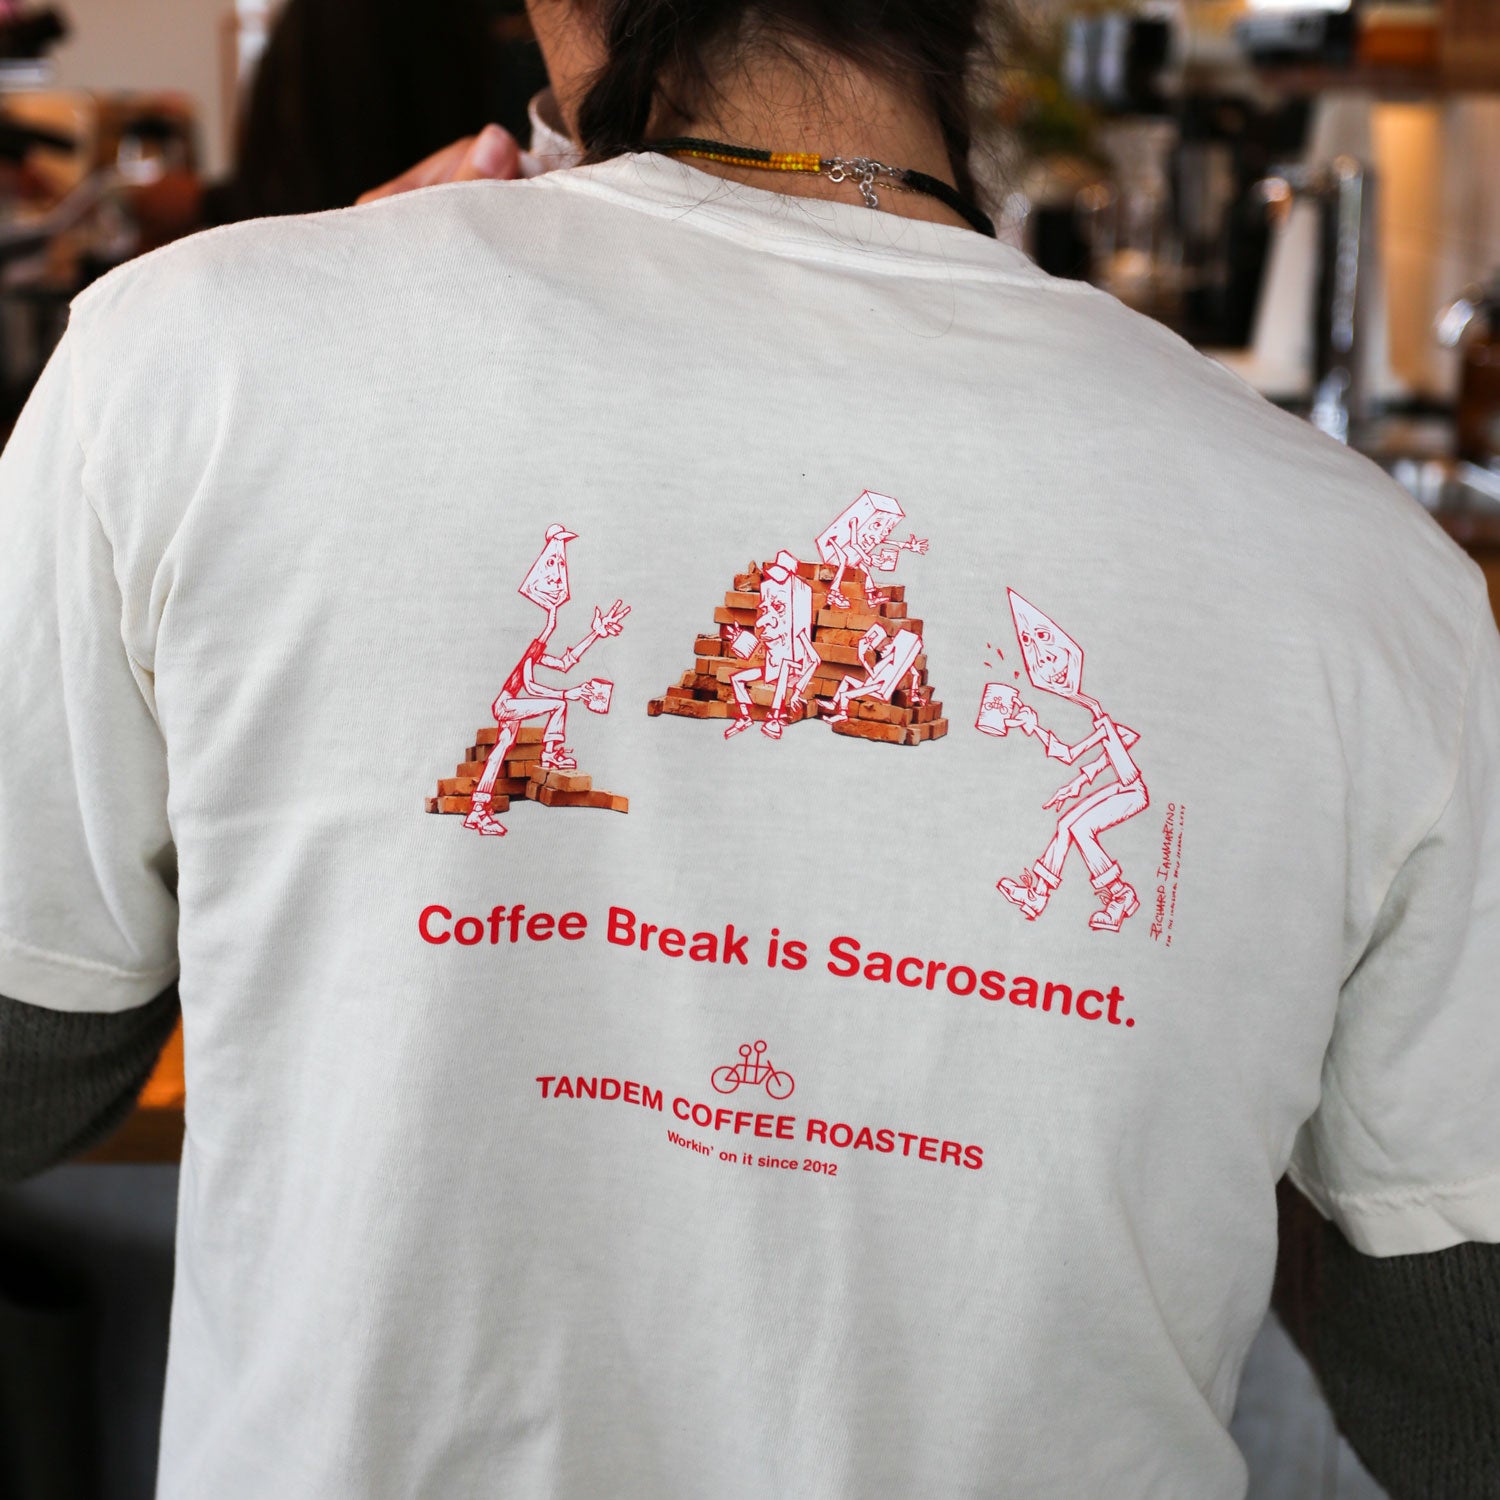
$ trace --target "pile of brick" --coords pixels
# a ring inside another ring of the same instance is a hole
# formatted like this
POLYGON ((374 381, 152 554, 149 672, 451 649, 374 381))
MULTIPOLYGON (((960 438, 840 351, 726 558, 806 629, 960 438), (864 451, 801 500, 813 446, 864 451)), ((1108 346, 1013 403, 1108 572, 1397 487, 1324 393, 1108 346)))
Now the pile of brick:
MULTIPOLYGON (((846 571, 839 589, 850 602, 849 609, 829 609, 825 603, 835 569, 828 565, 800 562, 797 571, 810 584, 813 594, 812 642, 820 661, 808 689, 808 702, 796 710, 784 705, 787 724, 829 715, 828 701, 847 674, 862 682, 869 676, 858 654, 859 638, 878 621, 890 635, 904 628, 920 635, 924 622, 908 617, 904 586, 881 586, 886 602, 870 603, 862 576, 846 571)), ((738 714, 730 679, 735 673, 765 662, 760 646, 745 658, 731 653, 729 642, 741 632, 753 632, 764 569, 752 563, 748 571, 734 576, 734 586, 713 614, 715 633, 698 635, 694 642, 695 665, 660 697, 648 701, 647 714, 726 720, 738 714)), ((922 690, 915 702, 908 681, 886 702, 875 698, 851 700, 848 720, 831 726, 835 734, 893 744, 914 745, 945 737, 948 727, 941 704, 931 697, 924 653, 914 663, 922 690)), ((761 721, 768 717, 775 685, 758 681, 749 686, 752 719, 761 721)))
MULTIPOLYGON (((593 788, 592 777, 578 771, 544 770, 540 764, 542 728, 522 725, 515 742, 503 758, 500 776, 495 783, 491 812, 497 815, 508 810, 512 799, 526 799, 545 807, 586 807, 628 813, 628 797, 593 788)), ((425 810, 430 813, 469 814, 474 791, 498 737, 498 727, 481 728, 453 777, 440 779, 436 796, 425 798, 425 810)))

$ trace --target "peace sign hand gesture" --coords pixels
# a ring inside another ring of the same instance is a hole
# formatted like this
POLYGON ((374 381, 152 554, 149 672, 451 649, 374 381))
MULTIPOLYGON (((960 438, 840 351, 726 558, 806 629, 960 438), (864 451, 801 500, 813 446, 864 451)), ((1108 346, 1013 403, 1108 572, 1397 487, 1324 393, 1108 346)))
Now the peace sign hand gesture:
POLYGON ((592 628, 593 634, 598 638, 618 636, 623 629, 624 620, 631 610, 618 598, 606 613, 596 606, 594 613, 592 628))

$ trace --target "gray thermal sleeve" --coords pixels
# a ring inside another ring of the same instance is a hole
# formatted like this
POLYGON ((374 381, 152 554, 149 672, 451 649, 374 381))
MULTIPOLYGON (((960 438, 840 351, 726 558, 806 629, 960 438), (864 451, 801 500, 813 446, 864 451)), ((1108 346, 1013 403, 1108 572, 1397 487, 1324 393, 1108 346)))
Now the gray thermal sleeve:
POLYGON ((129 1113, 174 1028, 179 1011, 176 983, 146 1004, 115 1013, 60 1011, 0 996, 0 1183, 14 1183, 80 1153, 110 1134, 129 1113))

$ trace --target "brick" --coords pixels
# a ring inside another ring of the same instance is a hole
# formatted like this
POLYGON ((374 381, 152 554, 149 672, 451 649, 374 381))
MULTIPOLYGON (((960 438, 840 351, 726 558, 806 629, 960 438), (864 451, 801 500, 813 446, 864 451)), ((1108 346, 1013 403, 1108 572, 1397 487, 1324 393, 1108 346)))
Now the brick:
POLYGON ((547 807, 585 807, 628 812, 628 799, 606 792, 595 792, 591 790, 569 791, 548 786, 536 787, 534 800, 547 807))
POLYGON ((726 608, 757 611, 760 603, 760 598, 758 590, 754 592, 737 590, 725 593, 724 603, 726 608))
POLYGON ((859 675, 864 675, 865 669, 855 646, 829 642, 825 644, 823 638, 815 639, 814 644, 820 658, 824 662, 859 668, 859 675))
POLYGON ((850 719, 849 721, 831 726, 834 733, 847 736, 896 744, 901 744, 908 730, 905 726, 874 723, 850 719))
POLYGON ((438 795, 443 796, 457 796, 471 794, 474 790, 478 780, 474 776, 461 776, 443 779, 438 781, 438 795))
MULTIPOLYGON (((519 745, 538 744, 542 741, 543 728, 523 725, 517 730, 515 743, 519 745)), ((498 738, 498 725, 486 728, 482 728, 476 733, 475 744, 486 747, 493 747, 498 738)))
POLYGON ((573 792, 587 792, 592 790, 592 779, 590 775, 576 771, 544 770, 539 765, 528 780, 528 785, 544 785, 560 791, 573 792))
MULTIPOLYGON (((506 794, 519 794, 524 788, 525 776, 499 776, 494 784, 494 792, 506 794)), ((461 763, 458 767, 456 779, 464 779, 476 781, 483 775, 487 762, 482 760, 461 763)), ((502 762, 502 768, 507 762, 502 762)))
POLYGON ((730 712, 728 705, 721 702, 713 702, 675 698, 661 700, 663 712, 676 716, 705 719, 728 717, 730 712))
POLYGON ((848 610, 826 609, 819 610, 816 617, 816 625, 862 632, 877 622, 877 616, 852 607, 848 610))
MULTIPOLYGON (((468 814, 471 809, 471 797, 456 797, 440 797, 436 799, 439 812, 468 814)), ((493 796, 490 808, 491 813, 499 814, 509 810, 510 800, 507 796, 493 796)))
POLYGON ((713 616, 715 623, 736 625, 752 630, 757 612, 753 609, 721 607, 714 609, 713 616))
POLYGON ((718 635, 698 636, 694 643, 695 654, 701 657, 716 657, 723 654, 723 642, 718 635))
POLYGON ((938 719, 932 723, 930 738, 934 740, 940 738, 945 737, 948 731, 948 721, 945 719, 938 719))
POLYGON ((427 813, 436 813, 440 811, 439 806, 439 799, 436 797, 426 797, 424 800, 424 808, 427 813))

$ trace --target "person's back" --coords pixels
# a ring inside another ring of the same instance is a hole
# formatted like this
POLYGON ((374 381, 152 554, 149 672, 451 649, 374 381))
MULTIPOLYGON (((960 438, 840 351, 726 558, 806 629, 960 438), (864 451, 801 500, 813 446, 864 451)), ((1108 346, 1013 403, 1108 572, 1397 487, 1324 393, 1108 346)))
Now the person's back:
POLYGON ((157 993, 180 957, 189 1090, 161 1496, 978 1496, 1239 1497, 1245 1469, 1224 1427, 1270 1285, 1276 1181, 1287 1167, 1363 1251, 1390 1256, 1495 1236, 1495 1146, 1474 1125, 1495 1061, 1474 1048, 1494 938, 1470 924, 1495 742, 1498 644, 1479 572, 1376 471, 1265 404, 1156 326, 966 230, 742 187, 657 155, 634 154, 523 184, 452 186, 358 210, 213 231, 111 276, 91 290, 0 468, 0 484, 67 497, 6 571, 16 599, 57 601, 21 666, 63 684, 66 713, 38 694, 36 738, 67 749, 6 835, 40 847, 26 895, 7 887, 0 991, 43 990, 60 1009, 124 1008, 157 993), (123 650, 101 650, 89 622, 119 618, 123 650))

